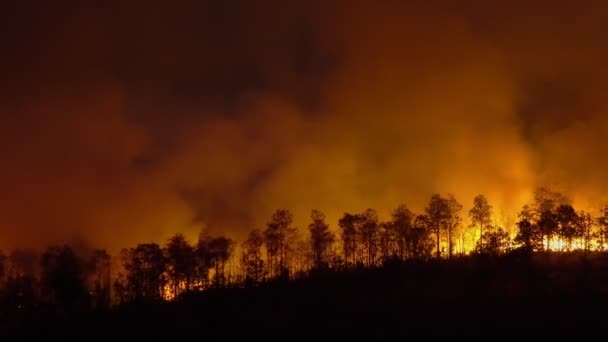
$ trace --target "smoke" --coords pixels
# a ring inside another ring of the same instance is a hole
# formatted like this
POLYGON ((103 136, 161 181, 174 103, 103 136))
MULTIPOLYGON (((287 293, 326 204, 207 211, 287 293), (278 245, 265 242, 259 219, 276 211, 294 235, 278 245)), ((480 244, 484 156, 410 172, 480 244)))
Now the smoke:
POLYGON ((250 229, 262 226, 277 207, 293 210, 297 225, 305 228, 311 208, 323 210, 333 225, 344 212, 376 208, 384 217, 401 202, 420 212, 432 193, 453 193, 468 209, 475 195, 485 193, 494 207, 512 217, 537 186, 550 185, 574 199, 575 203, 593 210, 603 203, 606 190, 605 134, 608 130, 605 99, 608 50, 602 40, 608 27, 601 15, 606 9, 601 1, 574 5, 555 1, 505 1, 490 5, 482 1, 466 1, 457 7, 437 1, 319 1, 286 4, 278 1, 232 1, 221 2, 185 1, 168 3, 107 2, 94 8, 70 1, 44 5, 22 2, 5 12, 3 37, 8 53, 1 56, 6 77, 2 80, 0 146, 3 165, 0 171, 0 247, 37 247, 67 241, 82 241, 112 250, 146 241, 163 242, 177 231, 194 240, 202 227, 241 239, 250 229))

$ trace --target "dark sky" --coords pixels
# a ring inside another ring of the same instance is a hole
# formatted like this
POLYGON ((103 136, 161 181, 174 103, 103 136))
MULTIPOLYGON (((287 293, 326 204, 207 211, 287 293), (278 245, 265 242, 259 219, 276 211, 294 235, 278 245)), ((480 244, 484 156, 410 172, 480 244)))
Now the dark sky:
POLYGON ((311 208, 325 210, 332 224, 343 212, 375 207, 383 214, 402 202, 419 211, 432 192, 452 192, 468 207, 476 193, 485 193, 495 205, 512 214, 536 186, 551 184, 591 210, 605 201, 607 109, 608 6, 601 1, 461 1, 447 6, 445 1, 4 1, 0 13, 1 69, 0 124, 0 247, 33 246, 76 240, 112 248, 149 240, 162 241, 179 230, 194 239, 202 226, 239 237, 249 229, 261 226, 276 207, 293 209, 298 225, 304 226, 311 208))

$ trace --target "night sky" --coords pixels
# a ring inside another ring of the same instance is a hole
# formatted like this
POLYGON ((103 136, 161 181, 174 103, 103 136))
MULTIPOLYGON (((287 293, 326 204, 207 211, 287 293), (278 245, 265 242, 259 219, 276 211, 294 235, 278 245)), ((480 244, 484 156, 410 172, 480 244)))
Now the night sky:
POLYGON ((193 239, 203 227, 239 238, 251 229, 261 227, 277 207, 293 210, 297 226, 305 227, 311 208, 323 210, 332 226, 344 212, 376 208, 382 216, 402 202, 419 211, 433 192, 452 193, 468 208, 476 194, 483 193, 505 218, 512 217, 538 186, 553 186, 583 208, 598 209, 607 199, 608 100, 608 5, 603 1, 441 1, 437 0, 413 1, 46 1, 8 0, 0 7, 0 158, 0 248, 44 246, 51 243, 76 242, 113 249, 146 241, 162 242, 178 231, 193 239))

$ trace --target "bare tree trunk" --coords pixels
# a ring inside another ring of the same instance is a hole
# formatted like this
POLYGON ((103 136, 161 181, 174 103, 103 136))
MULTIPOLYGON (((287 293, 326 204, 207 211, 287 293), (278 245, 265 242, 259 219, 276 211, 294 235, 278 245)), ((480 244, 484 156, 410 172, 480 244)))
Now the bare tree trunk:
POLYGON ((372 266, 371 259, 371 243, 370 239, 368 239, 367 244, 367 261, 368 267, 370 267, 372 266))
POLYGON ((436 250, 437 259, 441 258, 440 257, 440 228, 437 224, 436 231, 436 240, 437 246, 436 244, 437 252, 436 250))
POLYGON ((283 270, 284 266, 284 250, 283 252, 284 247, 283 245, 284 243, 282 235, 280 238, 279 249, 279 265, 280 271, 279 269, 280 274, 283 270))
POLYGON ((452 242, 451 231, 451 227, 448 227, 448 258, 451 259, 452 255, 452 242))
POLYGON ((483 224, 480 224, 480 247, 483 247, 483 224))
POLYGON ((465 237, 464 230, 461 234, 461 255, 464 255, 466 251, 465 250, 465 237))

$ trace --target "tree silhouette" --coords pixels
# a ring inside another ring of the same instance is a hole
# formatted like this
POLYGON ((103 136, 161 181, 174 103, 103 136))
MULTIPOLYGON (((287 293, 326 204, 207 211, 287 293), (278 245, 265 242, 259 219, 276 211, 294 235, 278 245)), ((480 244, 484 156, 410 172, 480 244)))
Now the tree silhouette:
POLYGON ((443 198, 438 194, 434 194, 431 198, 425 210, 430 230, 436 235, 436 257, 441 258, 440 238, 441 230, 446 224, 446 222, 450 216, 450 210, 448 201, 444 198, 443 198))
POLYGON ((346 264, 354 264, 356 261, 357 239, 357 234, 356 223, 358 219, 357 216, 349 213, 345 213, 342 218, 339 219, 338 225, 341 229, 340 235, 342 242, 343 248, 344 260, 346 264))
POLYGON ((538 219, 535 217, 535 213, 533 209, 530 205, 527 204, 522 207, 522 209, 518 214, 518 218, 521 220, 526 220, 532 222, 533 222, 538 219))
POLYGON ((0 249, 0 286, 2 286, 4 284, 6 275, 7 273, 7 257, 0 249))
POLYGON ((434 245, 431 235, 432 230, 431 227, 431 223, 427 215, 418 215, 414 221, 413 226, 411 238, 412 240, 412 254, 413 258, 418 259, 426 259, 431 257, 431 253, 434 245))
POLYGON ((195 250, 196 263, 195 266, 195 275, 197 279, 196 282, 199 288, 203 289, 209 287, 209 272, 212 267, 209 243, 211 238, 206 231, 203 231, 199 234, 199 238, 195 250))
MULTIPOLYGON (((587 256, 594 250, 603 250, 608 232, 608 206, 602 209, 601 216, 595 219, 587 211, 577 211, 562 195, 546 190, 537 191, 533 204, 523 206, 518 215, 517 234, 512 242, 506 229, 489 225, 492 209, 483 195, 476 196, 468 213, 473 225, 462 227, 460 215, 463 206, 449 193, 445 198, 438 194, 432 195, 422 215, 415 215, 403 204, 394 209, 387 221, 380 221, 376 210, 370 209, 358 214, 344 213, 338 222, 343 254, 333 248, 334 237, 323 213, 313 209, 308 227, 309 236, 300 236, 292 225, 293 218, 289 211, 281 209, 274 212, 264 230, 252 230, 241 246, 237 269, 231 267, 234 242, 226 236, 211 236, 202 231, 195 247, 188 243, 182 234, 177 234, 170 238, 162 249, 156 243, 141 244, 121 252, 122 269, 105 250, 87 251, 85 259, 80 259, 70 246, 50 247, 41 255, 27 250, 13 250, 8 259, 0 252, 0 317, 4 311, 16 312, 25 307, 32 309, 41 303, 46 307, 68 312, 89 307, 98 310, 109 309, 112 304, 142 301, 185 300, 197 296, 179 296, 184 291, 206 291, 213 287, 254 287, 269 278, 280 277, 296 282, 314 280, 311 284, 333 277, 330 273, 345 270, 355 263, 358 269, 345 272, 357 276, 370 273, 389 274, 400 269, 416 270, 427 259, 453 256, 453 231, 458 228, 473 234, 479 229, 482 234, 470 252, 499 258, 512 253, 511 246, 517 247, 515 257, 519 252, 531 253, 554 248, 557 240, 563 252, 579 249, 587 256), (380 270, 366 270, 380 265, 384 267, 380 270), (310 272, 321 268, 328 270, 323 272, 310 272), (263 245, 267 254, 263 256, 263 245)), ((457 268, 477 264, 464 257, 451 262, 437 261, 431 264, 446 264, 457 268)), ((491 264, 499 267, 518 259, 505 258, 491 264)), ((239 290, 211 290, 210 296, 239 290)), ((603 259, 599 256, 584 259, 589 264, 603 259)), ((553 266, 540 264, 538 270, 553 266)), ((274 286, 273 281, 263 285, 274 286)))
POLYGON ((399 256, 397 248, 395 247, 397 243, 397 238, 394 225, 390 222, 380 222, 378 226, 378 247, 380 254, 381 260, 385 262, 392 258, 399 256))
POLYGON ((168 280, 170 281, 172 292, 174 297, 178 295, 181 290, 189 291, 191 287, 194 276, 196 265, 196 257, 194 248, 188 243, 182 234, 177 234, 170 238, 165 247, 165 253, 167 265, 168 280))
MULTIPOLYGON (((312 247, 310 239, 302 239, 297 233, 292 236, 290 243, 290 253, 288 253, 288 263, 290 271, 294 276, 302 278, 307 276, 307 271, 314 266, 313 261, 314 256, 312 251, 312 247)), ((325 254, 329 255, 330 249, 328 246, 325 254)), ((323 259, 327 259, 329 257, 324 256, 323 259)))
POLYGON ((311 222, 308 227, 310 232, 310 242, 313 254, 314 266, 318 268, 326 267, 328 263, 328 257, 331 246, 335 239, 334 234, 329 230, 329 226, 325 221, 325 215, 321 212, 317 210, 313 210, 311 213, 312 224, 311 222))
POLYGON ((473 201, 473 207, 469 211, 469 217, 473 225, 479 227, 480 235, 480 244, 483 245, 484 228, 489 226, 491 218, 492 212, 492 208, 489 204, 485 196, 481 194, 475 197, 473 201))
POLYGON ((458 227, 462 221, 462 219, 459 214, 463 206, 456 199, 452 194, 448 194, 447 200, 448 211, 448 215, 445 222, 445 228, 447 232, 448 246, 448 257, 451 258, 453 253, 453 240, 452 238, 454 229, 458 227))
MULTIPOLYGON (((120 271, 116 276, 113 283, 112 287, 114 292, 115 301, 120 305, 130 302, 134 299, 133 294, 134 291, 130 291, 128 281, 125 274, 120 271)), ((125 248, 123 251, 127 251, 125 248)))
POLYGON ((264 237, 261 231, 257 229, 250 231, 247 239, 242 243, 242 262, 245 274, 245 283, 249 285, 256 285, 264 279, 264 262, 262 258, 262 254, 261 249, 264 243, 264 237))
POLYGON ((534 191, 534 210, 539 218, 542 214, 542 213, 546 211, 553 212, 559 205, 564 204, 568 204, 569 200, 563 195, 548 188, 544 187, 540 187, 534 191))
POLYGON ((502 229, 503 228, 499 228, 495 231, 486 231, 483 237, 478 240, 475 248, 476 252, 482 254, 491 256, 496 257, 508 251, 509 247, 509 234, 502 229))
POLYGON ((223 236, 211 237, 205 232, 201 232, 196 251, 199 267, 202 271, 204 286, 209 281, 208 276, 209 270, 213 270, 214 278, 213 285, 217 287, 223 286, 225 281, 225 266, 233 251, 234 242, 230 239, 223 236))
POLYGON ((558 225, 556 213, 547 209, 540 213, 540 217, 537 224, 542 235, 545 241, 544 248, 547 251, 550 247, 550 243, 552 238, 557 231, 558 225))
POLYGON ((69 246, 65 246, 59 247, 53 246, 48 248, 41 256, 41 289, 44 297, 51 302, 59 306, 60 309, 71 311, 78 309, 83 309, 88 303, 88 294, 84 282, 84 267, 83 263, 69 246))
POLYGON ((589 252, 592 238, 593 238, 593 234, 592 230, 594 226, 595 222, 592 216, 588 213, 584 211, 579 211, 577 214, 577 221, 575 222, 576 230, 576 236, 582 238, 583 242, 583 249, 586 255, 589 252))
POLYGON ((32 250, 20 249, 14 249, 10 254, 8 259, 9 261, 8 276, 12 278, 17 278, 25 276, 33 277, 37 274, 40 267, 39 258, 38 253, 32 250))
POLYGON ((598 240, 599 250, 602 251, 605 249, 606 242, 608 241, 608 205, 605 205, 601 210, 601 215, 597 220, 599 228, 598 235, 598 240))
POLYGON ((106 309, 110 307, 111 301, 111 256, 104 250, 94 250, 90 259, 89 266, 89 270, 92 280, 92 286, 93 304, 96 309, 106 309))
POLYGON ((361 253, 364 257, 368 266, 373 266, 375 265, 377 250, 378 228, 378 217, 376 211, 372 209, 368 209, 358 216, 358 220, 356 222, 356 226, 358 231, 358 235, 360 239, 361 253))
POLYGON ((556 211, 555 218, 558 225, 557 230, 558 234, 566 243, 566 250, 570 251, 572 248, 572 243, 573 239, 577 236, 577 229, 578 216, 576 212, 572 206, 568 204, 560 204, 556 211))
POLYGON ((0 310, 5 310, 13 312, 15 311, 31 309, 39 302, 39 283, 34 276, 25 274, 19 275, 9 274, 6 279, 2 293, 0 310))
POLYGON ((232 254, 234 242, 230 239, 222 236, 211 238, 208 242, 208 248, 209 264, 214 268, 215 278, 214 285, 217 287, 221 287, 225 285, 225 267, 227 262, 232 254))
POLYGON ((5 290, 5 300, 7 307, 13 310, 17 309, 32 308, 41 298, 40 269, 40 256, 36 251, 27 249, 13 249, 8 257, 8 269, 5 290))
POLYGON ((166 280, 164 275, 166 266, 166 260, 163 252, 159 245, 155 243, 148 243, 146 244, 140 244, 128 251, 124 267, 127 272, 126 280, 128 289, 132 295, 134 300, 150 300, 154 301, 162 299, 164 295, 164 287, 166 280))
POLYGON ((531 212, 543 236, 545 241, 544 243, 545 249, 549 249, 552 238, 557 234, 559 234, 559 225, 557 221, 557 208, 561 205, 568 205, 570 200, 560 193, 545 187, 540 187, 534 191, 534 205, 531 209, 531 212))
POLYGON ((524 250, 528 254, 534 251, 542 250, 543 246, 542 241, 542 235, 539 228, 535 223, 531 222, 532 215, 529 206, 525 206, 519 214, 519 221, 516 223, 518 230, 517 234, 514 240, 515 244, 524 250))
POLYGON ((397 246, 399 258, 403 260, 408 257, 412 257, 414 248, 414 236, 415 234, 412 222, 414 215, 405 205, 400 205, 391 213, 391 220, 389 223, 395 235, 395 240, 397 246))
POLYGON ((268 273, 270 278, 274 278, 277 274, 279 247, 279 238, 275 230, 270 230, 266 229, 263 233, 266 252, 266 257, 268 269, 268 273))
POLYGON ((278 272, 274 273, 275 274, 283 275, 288 274, 288 269, 286 268, 287 254, 290 248, 290 235, 295 234, 296 229, 291 226, 293 220, 293 216, 290 211, 283 209, 278 209, 273 214, 270 221, 266 225, 267 227, 264 234, 269 263, 269 267, 276 267, 278 272))

